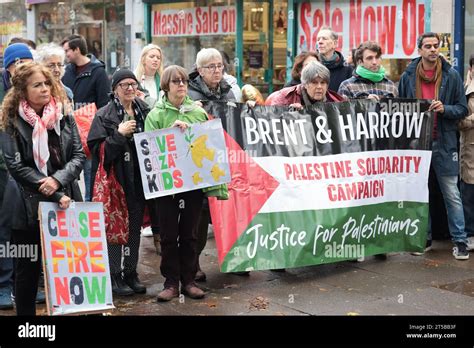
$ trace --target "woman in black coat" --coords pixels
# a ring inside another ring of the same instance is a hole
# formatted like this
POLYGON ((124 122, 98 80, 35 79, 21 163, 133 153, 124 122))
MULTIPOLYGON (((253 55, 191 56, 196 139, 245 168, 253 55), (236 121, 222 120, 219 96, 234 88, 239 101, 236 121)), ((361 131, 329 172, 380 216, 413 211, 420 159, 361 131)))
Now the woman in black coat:
POLYGON ((91 191, 94 197, 93 187, 99 162, 99 151, 101 144, 105 142, 103 163, 105 171, 109 172, 112 165, 117 180, 124 192, 128 210, 129 226, 129 235, 127 245, 108 244, 108 250, 112 284, 112 292, 117 295, 124 296, 146 292, 146 287, 139 282, 137 270, 140 242, 140 234, 146 202, 144 196, 137 154, 133 136, 134 132, 143 132, 145 118, 150 110, 147 104, 136 96, 140 94, 138 90, 138 82, 133 72, 127 69, 122 69, 114 73, 112 80, 112 88, 111 101, 105 106, 98 110, 91 127, 88 137, 88 145, 92 155, 92 184, 91 191), (122 257, 124 258, 124 266, 121 265, 122 257))
MULTIPOLYGON (((85 158, 77 128, 73 116, 63 114, 63 103, 66 99, 63 89, 58 85, 48 69, 37 63, 27 63, 18 67, 12 80, 12 86, 4 100, 2 114, 2 143, 5 161, 11 175, 15 181, 9 181, 4 195, 9 197, 12 210, 16 213, 12 217, 12 239, 15 244, 33 245, 41 255, 38 207, 40 201, 58 202, 60 208, 65 209, 69 207, 71 200, 82 201, 77 180, 82 169, 85 158), (18 188, 8 187, 17 184, 18 188)), ((17 258, 15 266, 15 289, 16 309, 18 315, 36 315, 35 302, 41 265, 40 256, 34 260, 30 258, 17 258)))

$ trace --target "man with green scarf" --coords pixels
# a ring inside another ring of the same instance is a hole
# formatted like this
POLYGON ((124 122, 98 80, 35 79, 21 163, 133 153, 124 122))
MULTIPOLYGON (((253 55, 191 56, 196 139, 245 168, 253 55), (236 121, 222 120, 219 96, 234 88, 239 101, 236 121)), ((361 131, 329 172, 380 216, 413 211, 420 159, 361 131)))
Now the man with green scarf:
POLYGON ((388 98, 394 98, 398 96, 398 91, 394 83, 385 77, 385 68, 381 65, 382 55, 382 49, 378 43, 371 41, 365 41, 357 48, 354 59, 357 63, 357 67, 352 77, 342 82, 339 88, 338 93, 348 99, 373 99, 378 100, 383 97, 388 98))

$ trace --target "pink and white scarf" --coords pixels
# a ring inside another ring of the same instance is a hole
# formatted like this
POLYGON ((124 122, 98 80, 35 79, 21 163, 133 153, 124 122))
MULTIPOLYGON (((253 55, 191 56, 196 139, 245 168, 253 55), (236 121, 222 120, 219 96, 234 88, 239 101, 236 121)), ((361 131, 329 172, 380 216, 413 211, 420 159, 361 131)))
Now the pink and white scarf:
POLYGON ((33 127, 32 139, 33 143, 33 154, 35 163, 40 172, 47 176, 47 163, 50 156, 48 142, 48 130, 54 129, 58 136, 60 135, 60 121, 63 116, 62 111, 62 103, 57 103, 52 97, 50 102, 44 107, 42 117, 38 116, 32 107, 31 107, 26 100, 20 101, 19 112, 20 117, 33 127))

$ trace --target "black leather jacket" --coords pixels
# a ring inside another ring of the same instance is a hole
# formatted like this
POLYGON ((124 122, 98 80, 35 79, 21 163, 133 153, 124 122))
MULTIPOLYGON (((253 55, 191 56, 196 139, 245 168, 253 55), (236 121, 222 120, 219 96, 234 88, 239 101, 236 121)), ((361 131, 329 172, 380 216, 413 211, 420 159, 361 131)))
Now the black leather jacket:
POLYGON ((59 202, 63 195, 67 195, 75 201, 83 201, 77 181, 86 157, 84 153, 75 121, 73 116, 65 116, 60 122, 60 139, 61 159, 65 166, 51 175, 62 185, 56 193, 49 197, 45 196, 38 191, 40 185, 39 180, 46 176, 38 170, 34 161, 32 137, 33 128, 26 122, 18 116, 14 124, 10 123, 2 135, 2 143, 5 161, 9 171, 14 180, 8 182, 4 199, 11 199, 11 206, 16 208, 11 227, 15 229, 24 229, 37 224, 37 210, 39 201, 46 201, 59 202), (16 184, 17 188, 7 187, 16 184))

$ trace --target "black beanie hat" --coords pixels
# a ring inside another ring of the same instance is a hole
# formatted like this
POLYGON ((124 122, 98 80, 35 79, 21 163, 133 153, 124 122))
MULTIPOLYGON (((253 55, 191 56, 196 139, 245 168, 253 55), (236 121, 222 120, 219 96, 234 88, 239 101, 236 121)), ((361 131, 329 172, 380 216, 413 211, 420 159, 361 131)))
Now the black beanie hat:
POLYGON ((123 80, 127 78, 130 78, 134 80, 138 83, 138 81, 136 77, 133 72, 128 69, 123 68, 117 71, 113 74, 111 83, 112 91, 114 91, 118 83, 123 80))

